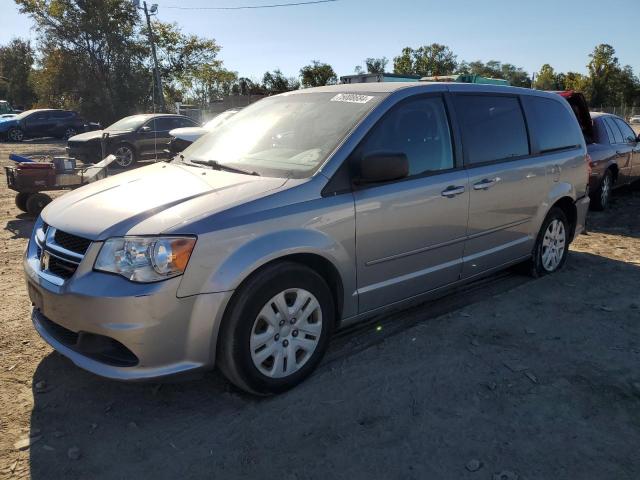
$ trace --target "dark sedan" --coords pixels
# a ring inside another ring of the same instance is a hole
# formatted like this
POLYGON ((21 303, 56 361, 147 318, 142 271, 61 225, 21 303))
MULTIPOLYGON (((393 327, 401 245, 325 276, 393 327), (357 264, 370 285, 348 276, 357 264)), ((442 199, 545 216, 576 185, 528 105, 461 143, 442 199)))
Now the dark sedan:
POLYGON ((588 145, 588 149, 592 163, 592 171, 590 179, 591 204, 594 209, 601 210, 606 208, 610 198, 611 191, 615 188, 640 180, 640 138, 623 119, 615 115, 600 113, 591 113, 594 130, 594 142, 588 145))
POLYGON ((126 117, 116 122, 105 129, 74 136, 68 140, 67 153, 72 157, 80 160, 84 163, 96 163, 108 154, 114 154, 116 158, 115 165, 121 168, 129 167, 139 160, 157 158, 167 158, 166 150, 171 139, 168 131, 178 128, 199 126, 198 123, 185 116, 170 114, 141 114, 126 117))
POLYGON ((52 109, 36 109, 26 111, 19 114, 14 117, 0 121, 0 136, 10 141, 19 142, 27 138, 55 137, 60 138, 68 138, 82 132, 86 132, 101 127, 96 123, 88 123, 75 112, 66 110, 52 109))

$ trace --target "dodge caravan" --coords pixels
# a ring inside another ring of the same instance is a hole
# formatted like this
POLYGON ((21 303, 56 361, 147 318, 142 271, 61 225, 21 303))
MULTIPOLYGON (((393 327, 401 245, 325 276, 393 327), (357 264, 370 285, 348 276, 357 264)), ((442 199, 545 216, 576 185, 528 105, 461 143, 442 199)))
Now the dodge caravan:
POLYGON ((438 296, 449 289, 517 263, 528 262, 534 275, 549 274, 564 266, 570 241, 583 230, 589 202, 587 153, 581 129, 567 101, 555 94, 501 86, 436 83, 375 83, 312 88, 269 97, 247 107, 172 160, 114 176, 65 194, 48 205, 38 218, 23 261, 36 330, 53 347, 81 367, 102 376, 120 380, 152 379, 219 366, 228 379, 240 388, 261 395, 281 392, 304 380, 319 364, 334 330, 380 312, 438 296))

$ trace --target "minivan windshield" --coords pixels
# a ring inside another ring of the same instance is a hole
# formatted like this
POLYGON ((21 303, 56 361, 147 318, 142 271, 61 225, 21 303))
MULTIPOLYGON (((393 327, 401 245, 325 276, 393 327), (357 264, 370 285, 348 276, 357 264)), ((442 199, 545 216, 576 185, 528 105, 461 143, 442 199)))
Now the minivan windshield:
POLYGON ((109 126, 104 130, 109 131, 133 131, 142 126, 145 121, 149 119, 149 117, 145 115, 133 115, 121 119, 113 124, 109 126))
POLYGON ((240 111, 213 131, 208 133, 185 150, 181 157, 185 162, 200 161, 214 161, 219 164, 257 173, 264 176, 295 178, 307 178, 315 172, 351 130, 384 97, 373 94, 311 92, 284 94, 266 98, 240 111))

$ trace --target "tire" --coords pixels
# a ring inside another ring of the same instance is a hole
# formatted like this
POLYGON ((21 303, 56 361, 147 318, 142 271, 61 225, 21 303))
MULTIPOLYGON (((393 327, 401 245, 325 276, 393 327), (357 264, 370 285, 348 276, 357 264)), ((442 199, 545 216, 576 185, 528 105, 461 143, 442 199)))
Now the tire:
POLYGON ((591 196, 591 201, 590 205, 593 210, 602 211, 606 209, 609 204, 610 197, 614 182, 612 171, 608 169, 603 176, 603 177, 597 190, 591 196))
POLYGON ((137 160, 137 155, 134 147, 129 144, 123 143, 113 148, 111 153, 113 153, 117 158, 112 164, 115 168, 124 169, 128 168, 135 164, 137 160))
POLYGON ((314 271, 302 265, 291 262, 282 262, 265 268, 248 279, 235 294, 225 314, 218 341, 218 365, 228 380, 242 390, 259 395, 269 395, 283 392, 297 385, 311 374, 322 358, 327 348, 335 323, 335 311, 333 297, 324 279, 314 271), (298 312, 292 311, 298 305, 298 312))
POLYGON ((68 127, 65 131, 63 137, 66 140, 76 135, 77 135, 77 130, 73 127, 68 127))
POLYGON ((26 209, 29 214, 34 217, 37 217, 47 204, 51 202, 52 199, 47 195, 42 193, 35 193, 30 195, 26 202, 26 209))
POLYGON ((24 132, 18 127, 12 127, 7 133, 7 140, 11 141, 12 142, 22 142, 24 139, 24 132))
POLYGON ((27 206, 27 202, 29 198, 32 194, 30 193, 24 192, 20 192, 16 194, 15 201, 16 207, 20 210, 24 212, 28 212, 27 206))
POLYGON ((540 277, 557 271, 562 268, 566 260, 568 252, 570 231, 570 225, 564 211, 557 207, 553 207, 549 212, 543 223, 537 238, 533 253, 531 273, 533 277, 540 277), (558 228, 554 233, 554 228, 558 228))

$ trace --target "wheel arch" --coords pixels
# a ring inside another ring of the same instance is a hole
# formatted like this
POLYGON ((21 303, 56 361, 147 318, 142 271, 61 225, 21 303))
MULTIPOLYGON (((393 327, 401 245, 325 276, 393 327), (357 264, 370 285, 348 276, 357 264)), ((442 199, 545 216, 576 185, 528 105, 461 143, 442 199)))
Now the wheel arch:
POLYGON ((577 221, 577 208, 574 201, 571 197, 567 196, 563 196, 554 203, 549 210, 549 211, 554 208, 558 208, 562 210, 566 216, 570 224, 569 242, 571 242, 574 238, 577 221))

